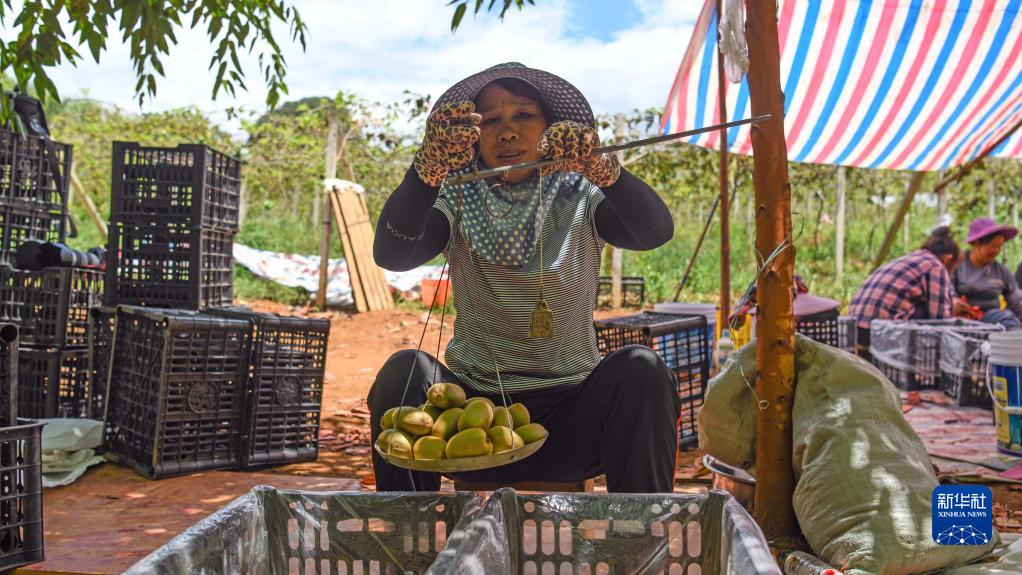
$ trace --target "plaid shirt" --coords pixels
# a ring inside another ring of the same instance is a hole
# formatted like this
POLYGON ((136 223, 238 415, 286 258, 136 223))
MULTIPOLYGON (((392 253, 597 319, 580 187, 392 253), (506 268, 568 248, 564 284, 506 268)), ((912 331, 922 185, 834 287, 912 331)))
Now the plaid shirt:
POLYGON ((860 327, 867 328, 872 319, 944 319, 952 316, 952 287, 950 275, 939 259, 929 251, 921 249, 889 262, 872 273, 854 297, 850 307, 850 314, 855 317, 860 327))

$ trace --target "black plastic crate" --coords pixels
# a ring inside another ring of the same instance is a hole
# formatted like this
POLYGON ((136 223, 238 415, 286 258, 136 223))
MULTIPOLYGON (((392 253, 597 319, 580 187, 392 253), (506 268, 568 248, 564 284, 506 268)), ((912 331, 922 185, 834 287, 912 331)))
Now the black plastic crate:
POLYGON ((839 339, 838 308, 806 316, 798 317, 796 321, 796 331, 801 334, 815 341, 834 347, 839 347, 839 339))
POLYGON ((241 458, 242 466, 249 467, 317 460, 318 454, 318 437, 326 356, 330 325, 329 320, 281 316, 238 309, 212 309, 209 313, 247 321, 251 327, 251 351, 248 364, 247 400, 241 458))
POLYGON ((105 416, 105 406, 106 388, 108 380, 110 353, 114 335, 116 316, 116 307, 96 307, 90 310, 89 333, 89 346, 88 365, 91 385, 89 403, 89 419, 103 420, 105 416))
POLYGON ((17 425, 17 383, 19 343, 19 334, 17 325, 8 323, 0 323, 0 427, 10 425, 17 425))
POLYGON ((983 335, 966 335, 953 332, 945 332, 941 340, 941 355, 939 363, 941 373, 940 386, 943 392, 954 399, 959 406, 971 406, 992 409, 992 402, 987 386, 988 355, 982 351, 983 343, 988 339, 983 335))
POLYGON ((17 404, 19 417, 36 419, 41 418, 83 418, 89 416, 89 390, 88 349, 69 350, 56 348, 39 349, 21 347, 19 354, 17 404))
POLYGON ((45 140, 39 136, 18 134, 8 129, 0 128, 0 202, 38 209, 60 211, 65 211, 67 203, 68 185, 72 160, 72 145, 52 141, 62 185, 58 187, 58 182, 45 140))
MULTIPOLYGON (((645 299, 645 278, 640 276, 627 276, 621 278, 622 305, 629 307, 641 307, 645 299)), ((599 280, 597 298, 597 305, 611 305, 612 301, 613 281, 611 276, 600 276, 599 280)))
POLYGON ((18 426, 0 428, 0 571, 5 572, 14 568, 42 561, 44 556, 41 461, 41 431, 44 424, 21 419, 18 426))
POLYGON ((1002 326, 963 319, 942 320, 873 320, 870 325, 870 353, 876 366, 900 389, 908 391, 939 388, 941 379, 940 362, 941 340, 945 332, 952 332, 962 334, 981 335, 1004 330, 1002 326))
POLYGON ((19 325, 22 345, 41 347, 84 347, 88 345, 89 309, 101 303, 103 291, 103 272, 91 269, 52 267, 37 271, 0 268, 0 320, 12 321, 19 325))
POLYGON ((709 378, 710 342, 707 332, 707 318, 703 315, 685 315, 651 312, 643 312, 633 315, 613 318, 594 322, 599 350, 604 356, 627 345, 644 345, 653 349, 678 376, 678 392, 682 402, 679 430, 679 445, 691 444, 697 440, 696 416, 703 403, 706 384, 709 378))
POLYGON ((114 222, 137 216, 154 217, 192 227, 208 227, 237 232, 239 221, 241 161, 201 144, 182 144, 175 148, 142 146, 133 142, 113 142, 111 217, 114 222))
POLYGON ((122 304, 193 310, 232 305, 233 295, 233 278, 232 255, 234 233, 207 228, 193 228, 171 222, 142 220, 147 224, 123 222, 113 224, 109 231, 105 304, 110 305, 122 304))
POLYGON ((15 252, 20 245, 28 240, 63 242, 65 238, 65 217, 63 212, 54 212, 44 209, 25 207, 0 202, 0 265, 13 265, 15 261, 15 252))
POLYGON ((107 401, 104 431, 105 444, 109 452, 147 477, 154 479, 206 470, 238 467, 244 417, 245 391, 244 385, 249 349, 248 341, 250 326, 246 321, 178 311, 118 306, 106 396, 107 401))

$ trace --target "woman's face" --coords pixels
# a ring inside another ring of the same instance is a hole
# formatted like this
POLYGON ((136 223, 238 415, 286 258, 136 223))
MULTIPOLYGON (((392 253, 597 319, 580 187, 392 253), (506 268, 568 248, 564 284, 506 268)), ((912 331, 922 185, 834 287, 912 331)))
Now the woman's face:
MULTIPOLYGON (((499 85, 491 83, 482 90, 476 99, 476 112, 482 115, 481 123, 480 154, 487 167, 495 168, 540 159, 536 147, 547 127, 547 123, 539 103, 529 98, 515 95, 499 85)), ((508 173, 505 180, 514 183, 527 179, 534 170, 517 170, 508 173)))
POLYGON ((980 265, 986 265, 995 261, 1000 252, 1005 240, 1003 235, 998 234, 985 244, 978 241, 972 244, 972 248, 980 265))

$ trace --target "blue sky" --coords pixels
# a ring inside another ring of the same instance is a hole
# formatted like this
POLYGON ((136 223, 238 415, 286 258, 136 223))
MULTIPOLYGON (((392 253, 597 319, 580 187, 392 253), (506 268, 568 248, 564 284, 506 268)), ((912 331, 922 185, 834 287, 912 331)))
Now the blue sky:
MULTIPOLYGON (((435 97, 459 79, 500 62, 515 61, 553 72, 571 81, 584 92, 597 112, 625 112, 664 104, 703 0, 538 0, 522 12, 512 9, 501 23, 494 14, 468 15, 455 35, 448 30, 452 11, 445 0, 292 0, 309 25, 307 52, 294 45, 285 47, 291 98, 352 92, 371 101, 392 101, 402 98, 405 89, 435 97)), ((250 90, 232 98, 210 99, 212 75, 206 68, 213 49, 201 31, 185 30, 178 35, 179 43, 165 65, 167 77, 160 80, 157 97, 140 108, 131 94, 135 83, 126 48, 113 40, 100 65, 87 60, 76 68, 65 64, 52 74, 65 98, 84 95, 134 111, 155 111, 193 104, 216 120, 228 106, 262 110, 265 97, 254 55, 244 61, 250 90)))

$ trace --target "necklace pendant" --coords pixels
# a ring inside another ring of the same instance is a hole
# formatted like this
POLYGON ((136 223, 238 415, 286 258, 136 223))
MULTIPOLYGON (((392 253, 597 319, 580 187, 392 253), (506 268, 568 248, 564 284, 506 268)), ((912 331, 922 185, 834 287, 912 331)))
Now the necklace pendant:
POLYGON ((544 299, 541 298, 536 304, 533 310, 532 315, 529 338, 549 338, 553 336, 553 318, 552 313, 544 299))

